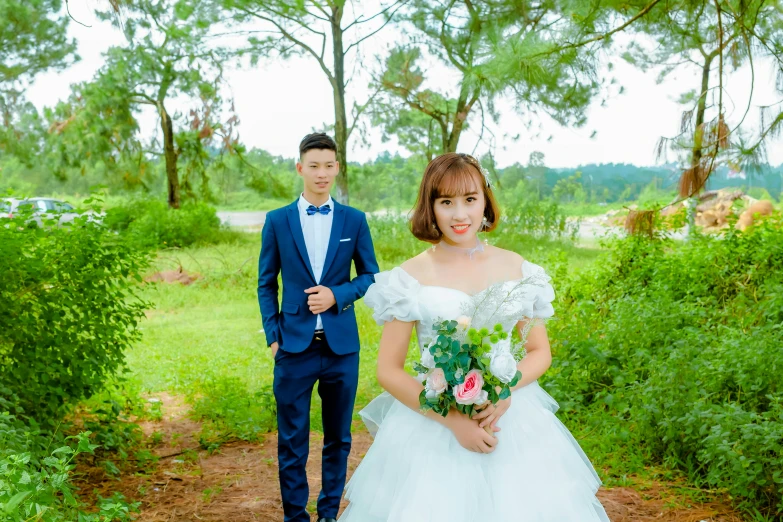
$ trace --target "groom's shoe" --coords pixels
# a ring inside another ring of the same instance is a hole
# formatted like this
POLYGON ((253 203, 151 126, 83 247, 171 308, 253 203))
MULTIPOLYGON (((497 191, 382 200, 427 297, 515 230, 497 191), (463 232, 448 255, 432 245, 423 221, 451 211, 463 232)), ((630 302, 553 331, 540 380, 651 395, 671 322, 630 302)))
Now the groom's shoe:
POLYGON ((320 518, 319 517, 318 522, 337 522, 335 518, 320 518))

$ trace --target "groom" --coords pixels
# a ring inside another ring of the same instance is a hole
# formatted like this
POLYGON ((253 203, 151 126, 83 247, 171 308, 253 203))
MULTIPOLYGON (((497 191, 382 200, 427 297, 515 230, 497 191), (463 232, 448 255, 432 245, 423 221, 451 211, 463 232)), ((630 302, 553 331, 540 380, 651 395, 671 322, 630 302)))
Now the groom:
POLYGON ((317 504, 319 522, 335 522, 346 479, 347 461, 351 446, 351 421, 358 380, 359 338, 353 303, 364 295, 379 270, 365 213, 331 200, 330 190, 339 171, 335 142, 324 133, 308 134, 300 144, 297 171, 304 181, 304 192, 294 203, 268 213, 263 229, 258 281, 258 297, 266 338, 275 360, 273 389, 277 404, 279 477, 283 502, 285 522, 310 522, 306 509, 309 493, 306 470, 309 447, 311 395, 316 381, 321 399, 324 440, 322 459, 322 487, 317 504), (282 303, 278 307, 278 276, 282 273, 282 303), (351 280, 351 262, 355 265, 357 276, 351 280))

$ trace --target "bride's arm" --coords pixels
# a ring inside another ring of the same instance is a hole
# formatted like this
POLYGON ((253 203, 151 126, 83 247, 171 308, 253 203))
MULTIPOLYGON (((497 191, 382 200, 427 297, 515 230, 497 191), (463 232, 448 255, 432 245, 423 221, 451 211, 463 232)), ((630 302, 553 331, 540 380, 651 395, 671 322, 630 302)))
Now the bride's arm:
MULTIPOLYGON (((425 387, 403 369, 413 329, 414 322, 407 322, 394 320, 384 325, 381 338, 377 363, 377 378, 380 385, 399 401, 414 411, 420 411, 419 395, 425 387)), ((428 410, 425 415, 445 425, 443 417, 428 410)))
MULTIPOLYGON (((551 349, 545 326, 541 324, 532 327, 529 332, 525 346, 526 350, 526 357, 519 362, 518 367, 522 374, 522 377, 518 383, 513 389, 515 390, 523 387, 538 379, 549 369, 552 361, 551 349)), ((521 333, 524 329, 525 325, 525 321, 520 321, 517 325, 521 333)))
MULTIPOLYGON (((384 325, 380 344, 377 367, 377 378, 380 385, 405 406, 417 412, 421 411, 419 396, 425 387, 404 370, 404 366, 414 323, 394 320, 384 325)), ((452 409, 445 418, 430 410, 424 412, 425 416, 438 422, 451 430, 462 446, 472 451, 487 453, 493 451, 497 439, 478 427, 478 423, 452 409)))
MULTIPOLYGON (((518 363, 517 367, 522 374, 522 378, 512 390, 516 390, 525 386, 538 379, 550 367, 552 359, 550 345, 544 324, 540 324, 532 327, 529 332, 525 346, 527 355, 518 363)), ((495 430, 497 421, 503 416, 511 405, 512 395, 506 399, 500 400, 496 406, 488 406, 472 417, 480 422, 481 427, 489 425, 495 430)), ((517 326, 521 335, 526 325, 526 320, 517 322, 517 326)))

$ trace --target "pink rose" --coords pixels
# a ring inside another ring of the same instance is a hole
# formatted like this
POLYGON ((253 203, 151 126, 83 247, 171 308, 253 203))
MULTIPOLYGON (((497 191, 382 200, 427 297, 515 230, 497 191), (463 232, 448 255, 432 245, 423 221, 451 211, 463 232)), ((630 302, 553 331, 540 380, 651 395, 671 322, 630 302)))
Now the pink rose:
POLYGON ((427 393, 426 394, 427 398, 434 398, 440 395, 447 389, 448 385, 445 374, 441 368, 434 368, 429 374, 426 380, 425 388, 427 393))
POLYGON ((481 392, 484 384, 483 376, 479 370, 474 369, 467 374, 463 383, 456 386, 453 393, 457 403, 465 405, 476 404, 480 404, 486 400, 486 394, 481 392))
POLYGON ((458 324, 459 327, 465 330, 467 330, 470 326, 471 322, 471 318, 463 315, 463 316, 458 317, 456 320, 458 324))

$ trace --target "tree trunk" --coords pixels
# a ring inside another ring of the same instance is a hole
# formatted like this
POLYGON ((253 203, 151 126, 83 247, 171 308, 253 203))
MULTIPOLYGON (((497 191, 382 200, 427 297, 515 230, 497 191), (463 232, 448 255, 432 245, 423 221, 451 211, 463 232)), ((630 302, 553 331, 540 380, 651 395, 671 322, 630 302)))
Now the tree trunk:
POLYGON ((703 127, 706 109, 706 100, 709 87, 709 77, 713 55, 711 54, 705 58, 705 60, 702 71, 702 75, 700 96, 697 108, 694 132, 694 140, 692 152, 691 167, 695 168, 700 164, 702 156, 704 128, 703 127))
POLYGON ((172 121, 162 102, 158 102, 158 106, 161 126, 163 133, 163 142, 166 172, 168 184, 168 204, 170 208, 180 209, 180 190, 177 166, 177 153, 174 145, 173 126, 172 121))
POLYGON ((459 142, 464 126, 475 100, 468 102, 468 91, 465 85, 465 78, 463 78, 463 83, 461 87, 450 134, 445 138, 444 145, 444 152, 456 152, 458 147, 459 142))
MULTIPOLYGON (((693 179, 700 178, 704 175, 700 170, 700 166, 703 155, 704 122, 706 110, 706 100, 709 87, 709 77, 713 55, 709 54, 705 59, 702 70, 702 74, 700 95, 697 107, 694 131, 691 161, 691 170, 693 179)), ((695 221, 697 210, 698 199, 694 193, 686 202, 686 216, 687 232, 686 237, 690 238, 696 235, 696 230, 695 221)))
POLYGON ((340 203, 349 204, 349 186, 347 153, 348 137, 345 95, 345 54, 343 42, 343 31, 341 24, 343 13, 343 8, 339 3, 332 8, 332 15, 331 19, 333 42, 334 76, 333 90, 335 119, 335 140, 337 147, 337 159, 339 163, 339 172, 335 186, 335 197, 340 203))
POLYGON ((440 122, 441 130, 442 149, 442 153, 451 152, 455 151, 450 150, 449 146, 450 140, 450 136, 448 130, 448 118, 444 118, 445 122, 446 123, 440 122))

